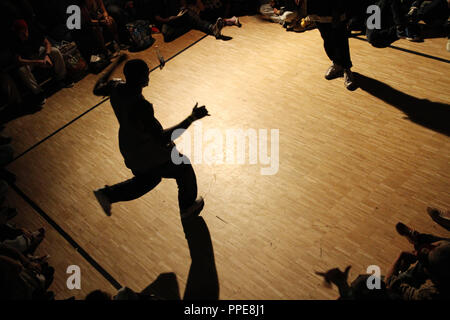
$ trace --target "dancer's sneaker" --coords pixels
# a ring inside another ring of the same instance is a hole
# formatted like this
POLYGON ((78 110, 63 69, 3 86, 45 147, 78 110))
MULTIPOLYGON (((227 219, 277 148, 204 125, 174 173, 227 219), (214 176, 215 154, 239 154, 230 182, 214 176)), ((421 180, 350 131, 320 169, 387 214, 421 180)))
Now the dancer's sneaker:
POLYGON ((345 69, 344 72, 344 82, 345 86, 348 90, 353 91, 357 89, 358 87, 354 77, 353 72, 349 69, 345 69))
POLYGON ((333 65, 329 67, 325 75, 325 79, 330 80, 332 80, 343 76, 344 72, 344 70, 341 66, 334 64, 333 65))
POLYGON ((224 22, 222 18, 220 16, 216 21, 216 22, 212 27, 212 33, 216 38, 217 39, 221 38, 222 34, 221 35, 221 31, 224 25, 224 22))
POLYGON ((103 189, 98 189, 94 191, 93 192, 98 202, 107 216, 111 216, 111 203, 110 201, 104 192, 103 189))
POLYGON ((196 199, 193 205, 192 205, 188 208, 182 211, 181 212, 181 219, 184 220, 185 220, 198 216, 202 210, 204 206, 204 199, 201 197, 200 197, 196 199))

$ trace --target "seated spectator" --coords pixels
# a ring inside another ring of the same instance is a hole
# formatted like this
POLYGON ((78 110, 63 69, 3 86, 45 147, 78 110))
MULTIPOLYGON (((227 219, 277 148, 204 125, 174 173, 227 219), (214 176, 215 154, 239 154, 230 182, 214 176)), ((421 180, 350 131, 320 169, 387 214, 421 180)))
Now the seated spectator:
POLYGON ((440 26, 446 23, 449 17, 449 12, 450 0, 434 0, 430 1, 420 0, 415 0, 412 4, 407 16, 412 22, 417 22, 421 21, 421 20, 430 25, 436 25, 440 26))
POLYGON ((220 0, 196 0, 196 7, 199 9, 201 18, 207 21, 212 22, 216 21, 218 18, 222 17, 224 22, 224 26, 236 26, 241 27, 242 25, 240 22, 238 17, 234 16, 230 18, 227 18, 229 14, 230 2, 229 0, 225 0, 225 2, 220 0))
POLYGON ((348 281, 348 275, 351 267, 349 265, 344 272, 337 268, 331 269, 325 272, 316 272, 317 275, 324 277, 325 282, 328 286, 332 283, 338 287, 340 295, 339 300, 390 300, 399 299, 395 295, 386 288, 386 285, 382 279, 379 279, 381 285, 380 289, 370 290, 367 286, 367 282, 369 275, 359 275, 349 286, 348 281))
POLYGON ((402 252, 396 260, 388 273, 386 277, 386 282, 389 289, 398 294, 405 300, 450 299, 450 239, 443 238, 428 234, 423 234, 412 229, 399 222, 396 227, 399 234, 406 237, 414 246, 415 252, 402 252))
POLYGON ((153 17, 151 5, 151 0, 136 0, 132 1, 128 0, 104 0, 104 4, 109 15, 113 17, 116 22, 118 30, 119 37, 121 44, 122 49, 126 48, 129 41, 129 35, 125 24, 133 22, 137 20, 144 20, 151 21, 153 17))
POLYGON ((32 255, 39 245, 43 240, 45 236, 45 230, 42 228, 34 232, 22 229, 18 229, 6 223, 2 224, 0 222, 0 243, 9 247, 15 249, 25 255, 30 254, 32 255))
POLYGON ((50 300, 54 298, 53 292, 46 292, 53 280, 54 270, 44 259, 31 259, 26 257, 16 250, 4 245, 0 244, 0 300, 50 300))
POLYGON ((113 17, 111 17, 106 9, 102 0, 81 0, 82 20, 82 29, 85 28, 85 32, 87 30, 93 34, 97 46, 101 53, 107 57, 111 57, 120 50, 120 43, 118 31, 116 23, 113 17), (115 42, 115 52, 111 52, 108 50, 104 36, 104 31, 106 28, 109 32, 115 42))
POLYGON ((155 20, 164 37, 164 42, 170 42, 182 35, 193 29, 199 30, 206 33, 206 34, 213 35, 218 39, 222 38, 221 31, 224 25, 224 22, 222 18, 218 18, 214 24, 211 23, 200 18, 200 12, 196 5, 196 0, 188 0, 185 7, 181 7, 178 1, 170 0, 157 0, 153 11, 155 15, 155 20))
POLYGON ((264 18, 271 20, 273 22, 278 23, 284 26, 293 21, 297 17, 298 13, 298 6, 294 0, 260 0, 260 12, 264 18))
POLYGON ((13 24, 13 50, 16 55, 16 60, 19 65, 18 74, 20 78, 23 82, 37 98, 37 101, 41 104, 45 104, 45 99, 43 91, 32 72, 34 68, 50 69, 54 72, 56 81, 61 88, 74 86, 71 82, 66 80, 66 68, 64 60, 60 51, 52 45, 44 35, 38 31, 36 27, 29 27, 25 20, 16 20, 13 24))

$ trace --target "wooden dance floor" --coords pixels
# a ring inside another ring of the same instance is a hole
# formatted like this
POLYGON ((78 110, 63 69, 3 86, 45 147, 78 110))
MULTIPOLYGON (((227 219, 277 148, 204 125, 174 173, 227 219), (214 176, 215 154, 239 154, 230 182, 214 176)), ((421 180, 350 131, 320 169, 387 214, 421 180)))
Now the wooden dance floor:
MULTIPOLYGON (((201 215, 207 225, 213 246, 221 299, 336 299, 338 290, 326 288, 315 272, 351 265, 350 280, 365 272, 369 265, 378 265, 384 275, 401 250, 411 250, 411 245, 394 231, 399 220, 421 231, 449 237, 449 233, 432 221, 426 212, 427 205, 450 209, 450 154, 449 123, 443 123, 442 114, 448 114, 450 78, 450 53, 445 50, 445 38, 426 39, 424 43, 396 42, 395 48, 375 49, 361 39, 350 39, 354 70, 361 82, 361 88, 354 92, 346 91, 342 79, 325 81, 324 74, 330 63, 324 52, 319 32, 315 30, 301 34, 288 33, 278 25, 263 21, 256 17, 242 17, 243 28, 224 28, 223 33, 234 38, 229 41, 219 41, 194 31, 169 44, 163 44, 159 35, 157 43, 166 58, 173 57, 162 70, 156 69, 150 74, 150 84, 143 93, 154 105, 156 118, 167 128, 188 116, 196 102, 208 106, 211 116, 201 120, 202 130, 215 129, 224 135, 227 129, 279 129, 279 171, 274 175, 260 175, 263 164, 241 164, 194 164, 200 194, 205 198, 205 207, 201 215)), ((109 102, 91 94, 97 76, 90 75, 70 89, 65 89, 51 96, 41 112, 9 122, 5 133, 14 137, 13 147, 19 157, 7 167, 18 176, 15 189, 9 191, 9 205, 17 207, 20 214, 13 220, 19 226, 34 229, 44 226, 48 233, 37 254, 49 253, 56 272, 52 289, 60 300, 72 296, 81 299, 95 288, 114 293, 119 284, 140 292, 162 273, 176 273, 182 297, 188 280, 191 256, 178 212, 177 189, 174 180, 165 180, 151 192, 137 200, 113 205, 112 217, 106 217, 93 196, 92 190, 130 178, 118 148, 118 125, 109 102), (69 290, 66 284, 70 264, 81 267, 81 290, 69 290)), ((154 46, 146 51, 129 55, 145 59, 152 68, 157 66, 154 46)))

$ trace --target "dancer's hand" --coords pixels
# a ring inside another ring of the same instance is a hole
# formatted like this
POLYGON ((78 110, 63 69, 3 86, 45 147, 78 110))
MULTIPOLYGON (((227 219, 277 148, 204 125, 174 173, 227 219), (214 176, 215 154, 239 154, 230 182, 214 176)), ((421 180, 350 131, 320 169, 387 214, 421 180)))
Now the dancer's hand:
POLYGON ((196 105, 194 107, 191 116, 195 119, 193 120, 198 120, 210 115, 208 112, 208 111, 205 106, 198 107, 198 103, 196 103, 196 105))

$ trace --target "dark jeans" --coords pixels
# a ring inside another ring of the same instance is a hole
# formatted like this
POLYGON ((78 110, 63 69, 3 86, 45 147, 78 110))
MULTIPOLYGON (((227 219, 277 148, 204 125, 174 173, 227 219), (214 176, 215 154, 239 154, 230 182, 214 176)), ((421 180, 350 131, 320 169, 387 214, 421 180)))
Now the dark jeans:
POLYGON ((348 36, 345 24, 341 22, 338 26, 334 26, 330 23, 318 23, 318 28, 324 41, 324 46, 326 53, 331 61, 336 64, 346 69, 350 69, 352 66, 350 55, 349 43, 348 36))
POLYGON ((195 12, 189 9, 184 15, 174 20, 169 23, 163 25, 161 31, 163 34, 165 42, 169 42, 175 40, 175 39, 193 29, 201 31, 211 35, 212 31, 212 25, 211 23, 200 18, 200 16, 195 12))
POLYGON ((161 182, 162 178, 175 178, 178 186, 178 198, 180 210, 183 211, 192 205, 195 201, 197 197, 197 186, 195 173, 191 164, 184 164, 176 165, 169 161, 169 162, 146 173, 133 172, 134 177, 128 180, 112 186, 105 187, 104 191, 111 203, 134 200, 142 196, 152 190, 161 182))

